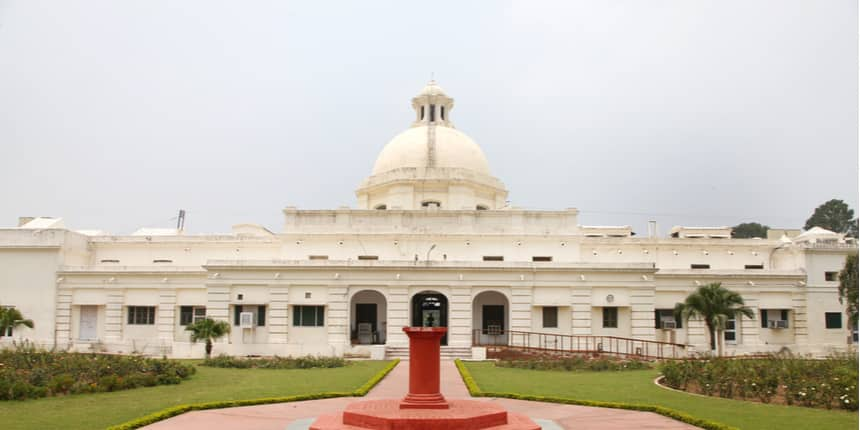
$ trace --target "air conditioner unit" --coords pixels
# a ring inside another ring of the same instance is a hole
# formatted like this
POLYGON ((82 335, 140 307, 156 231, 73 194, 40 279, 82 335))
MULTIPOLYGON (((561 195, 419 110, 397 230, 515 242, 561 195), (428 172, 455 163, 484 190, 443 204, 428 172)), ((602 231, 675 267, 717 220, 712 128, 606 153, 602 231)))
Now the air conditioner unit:
POLYGON ((786 320, 769 320, 768 323, 768 328, 775 329, 784 329, 788 328, 788 321, 786 320))
POLYGON ((663 330, 672 330, 677 328, 677 324, 676 321, 672 321, 666 320, 668 321, 662 321, 661 325, 663 330))
POLYGON ((254 328, 254 314, 251 312, 240 312, 240 328, 254 328))

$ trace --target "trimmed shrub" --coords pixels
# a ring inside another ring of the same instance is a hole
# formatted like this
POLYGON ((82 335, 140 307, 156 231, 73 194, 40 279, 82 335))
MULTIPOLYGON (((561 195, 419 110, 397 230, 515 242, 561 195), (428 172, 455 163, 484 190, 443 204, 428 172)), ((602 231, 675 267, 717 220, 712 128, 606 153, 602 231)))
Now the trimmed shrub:
POLYGON ((177 384, 195 372, 195 367, 172 360, 147 358, 136 356, 129 356, 59 352, 50 352, 38 349, 28 344, 22 344, 13 349, 0 350, 0 400, 19 400, 50 396, 120 390, 162 384, 177 384))
POLYGON ((854 411, 858 410, 857 388, 858 378, 858 360, 856 355, 840 355, 821 360, 816 360, 781 354, 764 358, 747 359, 719 358, 665 362, 660 367, 665 385, 678 389, 706 395, 728 398, 752 400, 768 403, 776 400, 786 404, 829 409, 838 408, 854 411))
POLYGON ((496 362, 496 366, 503 367, 537 370, 578 371, 614 371, 637 370, 646 369, 651 367, 650 363, 642 360, 620 359, 615 359, 607 357, 602 357, 594 358, 576 355, 578 356, 550 359, 543 358, 535 360, 504 360, 496 362))
POLYGON ((243 358, 220 355, 216 357, 207 359, 200 365, 212 367, 227 368, 290 369, 330 368, 345 367, 348 363, 345 359, 338 357, 316 357, 312 356, 296 357, 282 357, 276 356, 268 358, 243 358))

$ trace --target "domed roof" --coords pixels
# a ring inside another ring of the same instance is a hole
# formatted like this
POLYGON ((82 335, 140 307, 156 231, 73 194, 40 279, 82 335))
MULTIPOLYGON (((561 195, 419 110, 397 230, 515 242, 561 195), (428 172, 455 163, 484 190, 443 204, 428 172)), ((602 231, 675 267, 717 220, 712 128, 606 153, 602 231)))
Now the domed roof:
POLYGON ((440 95, 444 96, 447 95, 441 87, 437 85, 436 80, 431 80, 421 91, 418 95, 418 97, 423 96, 440 95))
POLYGON ((384 148, 379 155, 373 168, 372 175, 378 174, 401 168, 424 168, 428 167, 445 168, 463 168, 490 176, 489 165, 481 148, 467 135, 453 128, 422 125, 410 128, 393 138, 384 148), (434 134, 433 145, 430 145, 431 134, 434 134), (434 128, 431 133, 430 127, 434 128))

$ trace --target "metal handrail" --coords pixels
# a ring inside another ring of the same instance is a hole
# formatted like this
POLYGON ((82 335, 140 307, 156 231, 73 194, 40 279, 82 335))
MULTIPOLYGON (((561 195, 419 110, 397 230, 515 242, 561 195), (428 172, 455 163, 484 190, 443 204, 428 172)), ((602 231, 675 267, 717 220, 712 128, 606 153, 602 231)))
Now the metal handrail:
POLYGON ((686 358, 686 345, 668 342, 611 336, 589 335, 575 335, 508 330, 491 333, 481 329, 474 329, 473 334, 473 346, 488 346, 556 352, 575 353, 596 353, 635 357, 660 359, 671 358, 686 358))

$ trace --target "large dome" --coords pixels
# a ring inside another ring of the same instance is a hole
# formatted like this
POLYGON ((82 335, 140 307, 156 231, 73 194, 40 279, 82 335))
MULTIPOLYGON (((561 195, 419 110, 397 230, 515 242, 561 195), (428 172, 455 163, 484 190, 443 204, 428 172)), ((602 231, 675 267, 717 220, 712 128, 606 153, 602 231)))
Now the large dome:
POLYGON ((489 165, 481 148, 467 135, 455 129, 448 127, 418 126, 409 129, 393 138, 383 149, 377 159, 371 173, 375 175, 401 168, 424 168, 428 167, 443 168, 461 168, 477 172, 486 175, 490 175, 489 165), (431 148, 431 137, 434 143, 431 148))

